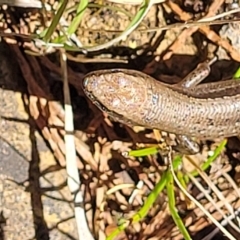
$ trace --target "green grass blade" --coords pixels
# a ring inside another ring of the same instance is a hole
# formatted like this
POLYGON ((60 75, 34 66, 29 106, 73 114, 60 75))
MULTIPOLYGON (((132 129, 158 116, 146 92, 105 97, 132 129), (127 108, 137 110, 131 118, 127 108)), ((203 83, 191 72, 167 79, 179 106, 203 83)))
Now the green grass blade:
POLYGON ((132 222, 134 223, 138 222, 144 218, 147 214, 149 210, 152 206, 161 192, 164 188, 166 184, 166 172, 164 172, 160 180, 156 185, 149 195, 144 203, 144 204, 141 208, 132 218, 132 222))
POLYGON ((156 146, 157 147, 152 147, 135 150, 132 150, 128 152, 128 156, 141 157, 151 155, 158 153, 158 147, 156 146))
POLYGON ((183 186, 186 190, 187 186, 184 176, 185 178, 185 174, 181 171, 178 171, 177 173, 177 177, 182 186, 183 186))
POLYGON ((235 73, 233 77, 234 79, 239 80, 240 76, 240 66, 235 73))
POLYGON ((46 32, 45 36, 43 36, 43 40, 46 42, 48 42, 50 39, 58 24, 64 12, 64 11, 66 8, 68 1, 69 0, 63 0, 60 4, 60 6, 56 13, 56 14, 51 23, 49 27, 46 32))
MULTIPOLYGON (((228 140, 224 139, 215 150, 212 156, 210 156, 207 160, 207 161, 202 164, 201 169, 204 171, 210 166, 212 162, 216 160, 217 157, 221 154, 224 149, 226 145, 227 141, 228 140)), ((198 175, 198 173, 196 170, 192 172, 191 175, 194 176, 198 175)))
POLYGON ((88 0, 81 0, 77 9, 77 13, 70 25, 67 32, 68 32, 68 35, 74 34, 77 29, 80 23, 86 9, 88 5, 88 0))
MULTIPOLYGON (((128 227, 130 223, 136 223, 142 220, 147 214, 161 192, 166 186, 169 202, 169 207, 171 215, 175 223, 183 235, 186 240, 191 239, 191 238, 180 217, 175 206, 175 199, 174 188, 173 184, 174 184, 172 175, 170 170, 166 170, 163 174, 160 180, 156 185, 147 198, 140 210, 135 214, 128 220, 126 219, 120 222, 122 223, 107 237, 107 240, 112 240, 119 234, 127 227, 128 227)), ((208 159, 201 167, 202 170, 206 170, 210 165, 221 153, 224 149, 227 142, 227 140, 223 140, 220 144, 215 150, 213 155, 210 157, 208 159)), ((150 148, 142 149, 138 150, 130 151, 128 155, 133 154, 134 156, 138 155, 139 156, 145 156, 149 153, 156 153, 158 147, 152 147, 150 148)), ((172 162, 174 170, 177 170, 182 162, 182 156, 177 155, 172 162)), ((179 172, 178 176, 182 184, 186 187, 186 175, 179 172)), ((198 172, 197 171, 193 171, 192 174, 197 176, 198 172)))
POLYGON ((89 52, 93 51, 97 51, 110 47, 120 41, 127 36, 134 30, 137 28, 137 27, 141 22, 151 7, 153 3, 154 0, 145 0, 144 3, 145 4, 142 4, 139 10, 124 32, 117 37, 106 43, 99 45, 91 47, 85 47, 83 48, 89 52))
MULTIPOLYGON (((143 205, 139 211, 135 214, 134 214, 130 220, 126 220, 118 226, 118 228, 113 231, 107 238, 106 240, 112 240, 120 233, 132 222, 132 223, 136 223, 142 220, 147 214, 161 192, 164 188, 165 188, 167 179, 166 178, 167 172, 165 171, 162 175, 161 179, 159 181, 149 195, 145 201, 143 205)), ((181 163, 181 157, 177 156, 174 160, 173 168, 176 169, 178 168, 180 163, 181 163)))
POLYGON ((120 225, 119 225, 117 229, 116 229, 108 236, 106 240, 112 240, 127 227, 130 222, 136 223, 137 222, 138 222, 145 217, 148 212, 150 208, 156 200, 156 199, 160 193, 164 188, 166 184, 166 172, 164 172, 160 180, 152 191, 147 198, 144 204, 139 211, 135 214, 133 216, 131 220, 127 220, 120 225))
POLYGON ((175 223, 181 232, 184 237, 185 240, 190 240, 191 238, 188 232, 183 223, 181 218, 178 213, 175 204, 174 184, 173 177, 170 170, 168 170, 166 176, 167 179, 166 186, 168 198, 169 209, 172 217, 175 223))

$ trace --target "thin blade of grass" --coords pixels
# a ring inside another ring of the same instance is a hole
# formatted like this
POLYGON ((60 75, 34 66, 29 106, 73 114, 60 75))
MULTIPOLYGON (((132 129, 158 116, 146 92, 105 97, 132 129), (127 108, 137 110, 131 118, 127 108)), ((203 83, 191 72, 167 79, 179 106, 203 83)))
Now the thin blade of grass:
MULTIPOLYGON (((216 160, 217 157, 221 154, 224 149, 226 145, 227 141, 228 140, 224 139, 215 150, 212 156, 210 156, 204 164, 200 167, 202 171, 204 171, 210 166, 212 162, 216 160)), ((194 176, 198 175, 198 173, 196 170, 190 173, 192 174, 190 175, 194 176)))
POLYGON ((77 29, 80 23, 86 9, 88 5, 88 0, 81 0, 77 9, 77 13, 70 25, 67 32, 68 32, 69 35, 74 34, 77 29))
MULTIPOLYGON (((175 198, 173 186, 173 178, 169 169, 163 173, 163 174, 160 180, 156 185, 149 195, 141 208, 137 213, 132 216, 130 220, 125 219, 121 219, 121 223, 107 238, 107 240, 111 240, 115 238, 119 234, 127 227, 128 227, 130 223, 136 223, 142 220, 147 214, 161 192, 166 186, 168 194, 169 200, 169 208, 174 221, 185 238, 186 239, 191 239, 181 219, 176 210, 175 205, 175 198)), ((215 150, 212 156, 208 158, 208 159, 201 167, 202 170, 206 170, 215 159, 220 155, 224 148, 227 142, 225 138, 215 150)), ((130 151, 128 156, 146 156, 150 153, 153 154, 157 153, 158 147, 152 147, 144 149, 130 151)), ((175 172, 178 168, 182 162, 182 156, 177 155, 172 162, 172 167, 175 172)), ((181 176, 178 181, 179 184, 183 184, 182 188, 186 188, 186 184, 189 180, 188 176, 184 174, 180 174, 181 176)), ((198 173, 197 171, 193 171, 190 175, 197 175, 198 173)), ((182 192, 189 197, 189 194, 186 194, 186 190, 182 192)))
POLYGON ((171 158, 169 158, 170 164, 170 169, 175 182, 185 195, 206 215, 213 223, 216 226, 230 239, 232 240, 236 240, 221 224, 214 218, 213 217, 197 200, 189 194, 181 184, 178 179, 175 173, 174 168, 173 162, 171 158))
MULTIPOLYGON (((191 180, 194 184, 199 190, 199 191, 203 193, 206 198, 214 207, 217 211, 222 217, 235 231, 239 233, 240 231, 239 227, 232 221, 230 220, 226 214, 226 212, 222 210, 222 208, 218 206, 217 202, 216 204, 216 199, 212 198, 211 194, 209 194, 199 182, 195 178, 190 175, 191 180)), ((230 215, 234 216, 234 210, 230 203, 229 203, 220 191, 219 192, 216 186, 215 188, 215 185, 208 182, 211 180, 206 176, 204 179, 205 180, 205 181, 211 189, 224 204, 225 208, 229 211, 230 215), (205 179, 208 179, 209 181, 206 181, 205 179)))
POLYGON ((81 188, 81 181, 79 175, 76 158, 76 152, 74 136, 73 115, 70 93, 68 82, 67 61, 66 53, 62 50, 61 55, 60 61, 62 69, 63 81, 64 104, 65 114, 65 133, 64 137, 66 149, 66 153, 65 154, 66 158, 66 162, 67 182, 70 192, 72 196, 72 200, 74 204, 74 211, 76 222, 78 232, 79 240, 94 240, 89 228, 84 207, 83 208, 84 196, 84 192, 80 190, 81 188))
POLYGON ((175 200, 174 187, 174 183, 172 174, 170 170, 168 170, 166 176, 167 180, 166 182, 166 186, 168 198, 168 203, 170 212, 173 219, 178 228, 186 240, 190 240, 191 238, 189 234, 182 221, 182 220, 177 211, 175 200))
POLYGON ((60 4, 60 6, 56 13, 56 14, 53 19, 49 27, 46 32, 44 36, 42 36, 42 39, 46 42, 48 42, 50 39, 54 31, 55 31, 58 24, 64 12, 64 11, 66 8, 68 1, 69 0, 63 0, 60 4))
POLYGON ((97 51, 110 47, 120 41, 127 36, 134 30, 136 29, 148 12, 153 4, 154 1, 152 0, 144 0, 144 1, 138 12, 128 26, 124 32, 117 37, 113 39, 106 43, 99 45, 91 47, 84 47, 84 50, 89 51, 87 52, 97 51))
MULTIPOLYGON (((80 2, 80 4, 77 9, 76 8, 77 7, 73 7, 66 9, 66 12, 70 12, 74 10, 75 8, 77 13, 77 17, 74 18, 74 19, 66 31, 64 29, 61 29, 63 35, 57 37, 51 42, 64 44, 65 48, 65 50, 72 51, 82 51, 82 46, 77 45, 79 46, 72 45, 66 42, 69 38, 77 29, 79 25, 85 10, 87 7, 92 8, 104 8, 123 13, 124 14, 130 18, 131 18, 135 17, 127 11, 119 7, 108 5, 105 6, 103 5, 93 3, 89 3, 88 0, 85 0, 80 2)), ((140 25, 144 26, 146 29, 147 25, 141 22, 140 21, 140 25)), ((41 34, 44 36, 44 33, 41 34)), ((120 33, 123 31, 119 31, 120 33)), ((46 28, 45 33, 47 30, 46 28)))
POLYGON ((159 150, 157 146, 153 147, 152 147, 135 150, 132 150, 128 152, 128 156, 139 157, 141 157, 151 155, 158 153, 159 150))
POLYGON ((146 200, 144 204, 139 211, 135 214, 134 215, 131 220, 126 220, 119 225, 107 238, 106 240, 112 240, 126 228, 130 223, 130 222, 134 223, 138 222, 145 217, 149 210, 149 209, 156 200, 156 199, 160 193, 164 188, 166 184, 166 172, 164 172, 159 182, 158 182, 153 190, 149 195, 146 200))
MULTIPOLYGON (((130 220, 126 220, 119 225, 107 238, 106 240, 112 240, 126 228, 131 223, 136 223, 142 220, 147 214, 159 195, 162 191, 165 188, 167 179, 166 178, 167 171, 163 172, 163 173, 161 178, 149 195, 141 208, 137 213, 132 216, 130 220)), ((174 159, 174 163, 173 165, 174 169, 177 169, 181 163, 182 161, 181 157, 179 156, 178 156, 174 159)))
POLYGON ((233 77, 234 79, 239 80, 240 76, 240 66, 235 73, 233 77))

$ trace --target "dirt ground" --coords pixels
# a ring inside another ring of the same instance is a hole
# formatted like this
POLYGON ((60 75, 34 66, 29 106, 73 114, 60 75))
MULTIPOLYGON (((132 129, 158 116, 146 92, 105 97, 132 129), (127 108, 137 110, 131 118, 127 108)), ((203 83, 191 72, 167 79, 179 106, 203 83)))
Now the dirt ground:
MULTIPOLYGON (((180 0, 154 4, 138 28, 125 39, 110 48, 84 54, 80 52, 67 52, 71 99, 74 113, 75 140, 78 166, 84 192, 85 209, 89 227, 95 239, 104 239, 118 224, 122 217, 127 219, 138 210, 159 179, 166 166, 159 154, 140 158, 124 157, 121 153, 146 145, 157 142, 153 131, 137 127, 132 128, 112 121, 95 107, 85 96, 81 87, 83 76, 88 72, 99 69, 123 68, 134 69, 144 72, 163 82, 171 84, 178 82, 182 79, 201 62, 218 55, 218 60, 212 67, 211 72, 205 82, 230 79, 239 67, 240 58, 239 23, 235 22, 210 26, 206 25, 191 27, 176 27, 165 30, 147 31, 157 27, 201 19, 206 15, 211 17, 240 7, 231 1, 180 0), (127 183, 136 186, 140 182, 144 183, 132 203, 128 203, 133 193, 133 188, 124 188, 109 194, 108 190, 127 183)), ((39 55, 45 51, 22 37, 12 38, 3 38, 0 47, 0 240, 41 239, 68 240, 78 239, 72 198, 67 185, 67 176, 65 168, 64 129, 63 88, 61 80, 61 68, 59 62, 59 52, 55 50, 47 54, 39 55), (26 50, 34 52, 37 56, 30 54, 26 50)), ((116 7, 128 12, 131 16, 109 8, 99 8, 93 5, 87 9, 76 34, 84 46, 91 46, 110 41, 128 26, 131 17, 139 10, 139 5, 121 4, 106 2, 109 6, 116 7)), ((225 149, 213 166, 207 172, 213 184, 217 186, 227 202, 237 211, 240 207, 239 194, 239 159, 240 143, 237 138, 230 138, 225 149), (231 184, 227 179, 226 174, 235 184, 231 184)), ((168 199, 163 191, 145 218, 140 222, 129 227, 115 239, 183 239, 170 216, 167 205, 168 199)), ((2 20, 0 28, 4 32, 27 34, 43 29, 43 13, 37 9, 11 8, 1 7, 0 15, 2 20)), ((178 209, 193 239, 201 239, 216 228, 196 206, 189 206, 176 188, 178 209)), ((207 158, 221 140, 200 142, 201 152, 192 158, 199 164, 207 158)), ((196 198, 221 222, 222 217, 191 183, 187 190, 196 198)), ((226 227, 236 239, 240 239, 240 234, 227 225, 226 227)), ((239 19, 239 12, 226 16, 226 20, 239 19)), ((63 15, 67 23, 73 18, 70 11, 63 15)), ((217 205, 227 212, 221 201, 213 194, 217 205)), ((212 239, 228 239, 219 231, 212 239)), ((48 1, 50 5, 55 7, 54 1, 48 1)), ((184 168, 190 168, 186 162, 184 168)), ((199 182, 206 186, 199 177, 199 182)), ((97 5, 103 1, 96 1, 97 5)))

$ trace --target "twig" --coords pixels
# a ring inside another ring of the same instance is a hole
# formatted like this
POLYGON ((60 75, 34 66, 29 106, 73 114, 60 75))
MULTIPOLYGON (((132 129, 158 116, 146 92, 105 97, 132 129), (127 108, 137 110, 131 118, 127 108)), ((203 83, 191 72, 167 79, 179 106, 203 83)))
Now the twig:
POLYGON ((37 0, 0 0, 0 5, 6 4, 6 5, 18 7, 27 8, 42 8, 42 2, 37 0))
POLYGON ((70 97, 67 76, 67 65, 66 61, 67 59, 66 55, 62 50, 61 54, 61 65, 63 72, 63 81, 64 85, 63 85, 65 112, 65 133, 64 140, 65 138, 66 156, 66 168, 68 176, 68 186, 72 195, 74 196, 74 207, 78 233, 79 237, 79 240, 95 240, 89 230, 84 208, 83 207, 83 203, 84 195, 80 188, 81 184, 78 171, 76 157, 76 152, 74 138, 73 115, 70 97))
MULTIPOLYGON (((198 208, 200 208, 203 213, 219 228, 228 238, 232 240, 236 240, 220 223, 214 218, 213 217, 197 200, 189 194, 181 184, 176 175, 173 169, 172 160, 171 154, 169 154, 170 168, 171 172, 173 176, 174 180, 178 186, 182 191, 191 201, 195 203, 198 208)), ((190 173, 189 176, 190 177, 191 177, 190 173)))
MULTIPOLYGON (((165 60, 169 59, 173 53, 173 50, 176 50, 177 47, 181 45, 182 47, 182 39, 185 39, 190 36, 195 32, 199 30, 201 32, 210 40, 215 43, 222 47, 230 54, 233 59, 240 62, 240 56, 237 52, 228 41, 223 39, 217 34, 208 27, 210 26, 197 26, 190 29, 186 29, 179 35, 177 40, 171 45, 170 50, 163 58, 165 60)), ((176 4, 169 0, 168 4, 173 11, 179 15, 180 19, 184 21, 188 21, 191 19, 191 15, 185 12, 176 4)), ((207 18, 212 17, 223 3, 225 1, 221 0, 218 0, 213 2, 209 9, 209 11, 203 19, 207 18)), ((205 20, 200 20, 203 21, 205 20)))

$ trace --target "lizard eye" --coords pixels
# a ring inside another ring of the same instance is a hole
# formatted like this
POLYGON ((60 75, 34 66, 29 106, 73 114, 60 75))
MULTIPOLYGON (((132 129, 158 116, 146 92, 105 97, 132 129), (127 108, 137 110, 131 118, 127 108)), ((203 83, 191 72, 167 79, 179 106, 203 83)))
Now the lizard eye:
POLYGON ((85 78, 83 81, 83 86, 86 87, 87 87, 88 83, 88 78, 85 78))

